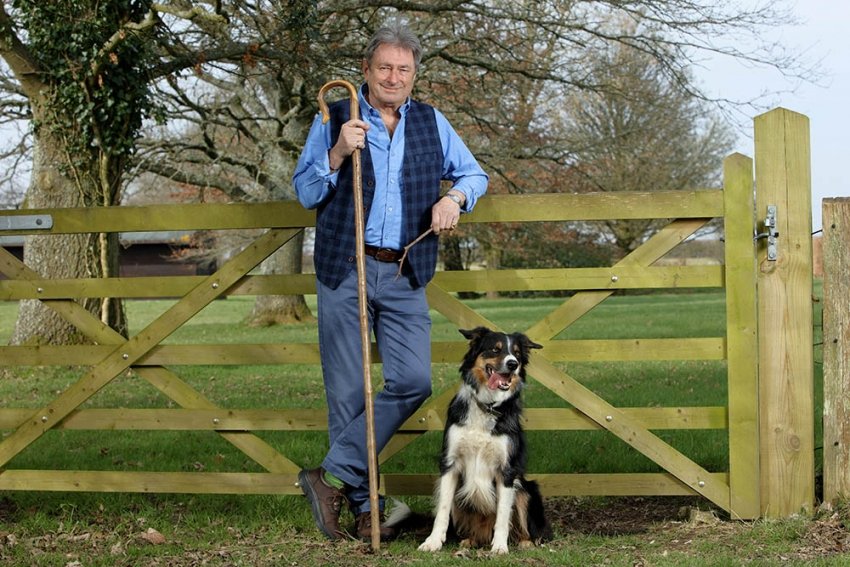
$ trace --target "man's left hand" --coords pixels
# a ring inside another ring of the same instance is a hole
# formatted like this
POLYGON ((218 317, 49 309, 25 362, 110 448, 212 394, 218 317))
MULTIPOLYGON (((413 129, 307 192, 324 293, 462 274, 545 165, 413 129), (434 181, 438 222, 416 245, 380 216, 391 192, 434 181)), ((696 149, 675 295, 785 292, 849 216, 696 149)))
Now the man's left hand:
POLYGON ((451 231, 455 229, 459 220, 460 214, 460 205, 447 197, 443 197, 434 204, 432 208, 432 219, 431 228, 436 235, 443 231, 451 231))

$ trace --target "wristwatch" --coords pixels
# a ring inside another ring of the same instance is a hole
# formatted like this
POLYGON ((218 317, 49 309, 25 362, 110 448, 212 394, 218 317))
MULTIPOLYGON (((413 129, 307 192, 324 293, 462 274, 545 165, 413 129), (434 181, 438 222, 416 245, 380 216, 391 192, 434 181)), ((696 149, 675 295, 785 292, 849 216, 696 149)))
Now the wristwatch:
POLYGON ((458 206, 462 206, 462 202, 460 197, 456 194, 450 193, 446 193, 444 196, 455 202, 458 206))

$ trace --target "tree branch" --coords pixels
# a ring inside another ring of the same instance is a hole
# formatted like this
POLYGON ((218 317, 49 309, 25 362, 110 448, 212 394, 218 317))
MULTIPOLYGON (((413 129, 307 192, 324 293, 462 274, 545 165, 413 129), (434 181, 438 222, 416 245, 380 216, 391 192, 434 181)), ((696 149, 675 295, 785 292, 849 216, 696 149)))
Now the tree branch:
POLYGON ((31 100, 38 100, 45 85, 41 77, 41 69, 32 54, 22 42, 15 31, 14 23, 6 11, 4 3, 0 3, 0 54, 21 84, 24 93, 31 100))
POLYGON ((175 182, 190 185, 196 187, 213 188, 219 190, 230 197, 235 200, 245 200, 251 197, 240 185, 233 183, 228 183, 220 176, 214 178, 205 173, 195 173, 169 165, 155 159, 153 160, 146 160, 144 164, 140 164, 140 168, 147 172, 155 174, 175 182))
POLYGON ((126 39, 132 35, 144 35, 155 27, 159 21, 157 12, 152 9, 146 13, 141 22, 135 22, 131 21, 127 22, 114 32, 99 50, 91 65, 92 76, 98 76, 102 68, 112 54, 126 39))

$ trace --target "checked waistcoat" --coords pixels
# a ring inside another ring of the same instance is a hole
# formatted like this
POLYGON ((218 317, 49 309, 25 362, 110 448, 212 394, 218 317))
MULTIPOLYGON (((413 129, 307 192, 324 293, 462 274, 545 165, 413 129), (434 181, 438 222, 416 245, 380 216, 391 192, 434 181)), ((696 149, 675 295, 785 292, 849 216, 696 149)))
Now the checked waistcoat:
MULTIPOLYGON (((431 223, 431 208, 439 198, 443 158, 443 153, 433 107, 412 100, 405 121, 405 142, 401 186, 403 214, 402 242, 409 243, 429 228, 431 223)), ((355 234, 352 160, 346 159, 340 168, 337 186, 331 197, 317 208, 316 234, 314 261, 317 277, 325 285, 334 289, 355 266, 355 234)), ((433 233, 411 248, 405 261, 404 273, 415 286, 423 286, 429 282, 435 272, 438 249, 438 238, 433 233)), ((375 190, 375 176, 368 145, 361 153, 361 166, 364 212, 364 218, 368 218, 375 190)), ((332 145, 336 143, 342 124, 350 118, 350 100, 345 99, 329 105, 332 145)))

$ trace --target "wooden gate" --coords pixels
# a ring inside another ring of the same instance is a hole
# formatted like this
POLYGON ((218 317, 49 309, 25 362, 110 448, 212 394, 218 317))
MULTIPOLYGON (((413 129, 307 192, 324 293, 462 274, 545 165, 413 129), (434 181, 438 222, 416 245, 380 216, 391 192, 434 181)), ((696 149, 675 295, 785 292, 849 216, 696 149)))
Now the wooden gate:
MULTIPOLYGON (((462 329, 481 324, 499 327, 454 297, 458 291, 571 290, 576 293, 525 331, 545 348, 533 357, 528 375, 572 407, 527 409, 527 430, 605 429, 653 461, 666 472, 625 474, 535 474, 547 495, 701 495, 738 518, 787 515, 813 505, 813 429, 811 353, 811 307, 811 291, 810 192, 808 184, 808 131, 806 117, 780 109, 757 118, 755 171, 760 187, 754 199, 753 159, 736 154, 724 161, 724 188, 687 191, 574 195, 548 194, 485 197, 465 222, 485 223, 590 220, 663 218, 675 219, 640 247, 609 268, 439 272, 427 289, 430 305, 462 329), (619 289, 726 288, 726 333, 724 337, 597 340, 558 340, 560 333, 619 289), (591 391, 564 371, 571 361, 624 360, 726 360, 729 402, 726 407, 619 408, 591 391), (727 429, 729 471, 708 471, 659 437, 657 431, 672 429, 727 429), (725 229, 725 264, 720 266, 662 266, 654 263, 714 218, 722 218, 725 229), (754 230, 766 236, 754 241, 754 230)), ((252 432, 263 430, 318 429, 327 425, 321 412, 263 409, 240 410, 220 407, 182 380, 171 367, 184 364, 278 364, 319 362, 316 344, 236 345, 167 345, 160 342, 214 300, 227 295, 315 294, 313 276, 255 276, 249 271, 315 219, 295 202, 247 205, 194 205, 10 211, 0 213, 0 224, 6 234, 38 234, 219 229, 268 229, 211 276, 60 281, 42 278, 5 250, 0 251, 0 300, 38 299, 78 327, 94 344, 85 346, 0 347, 0 365, 83 365, 91 370, 42 408, 0 408, 0 429, 10 431, 0 443, 0 490, 118 491, 299 494, 295 482, 299 466, 252 432), (5 466, 51 429, 162 429, 215 431, 267 471, 259 473, 143 472, 20 470, 5 466), (180 296, 172 307, 128 340, 109 329, 72 299, 86 297, 155 297, 180 296), (180 409, 85 409, 82 404, 130 369, 179 405, 180 409)), ((382 463, 427 431, 440 431, 452 390, 430 399, 405 425, 380 456, 382 463)), ((388 494, 431 494, 434 475, 384 474, 381 481, 388 494)), ((434 362, 455 362, 463 355, 465 342, 435 342, 434 362)))

